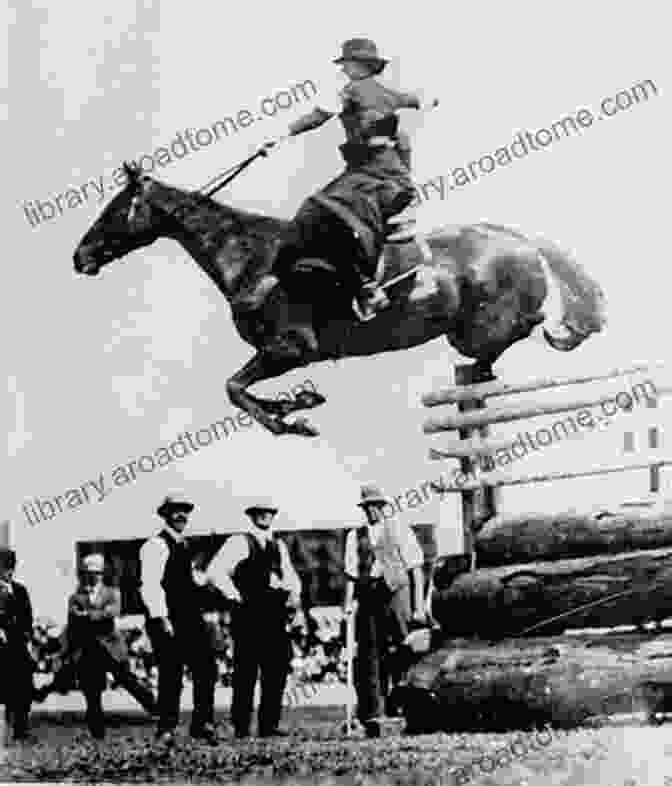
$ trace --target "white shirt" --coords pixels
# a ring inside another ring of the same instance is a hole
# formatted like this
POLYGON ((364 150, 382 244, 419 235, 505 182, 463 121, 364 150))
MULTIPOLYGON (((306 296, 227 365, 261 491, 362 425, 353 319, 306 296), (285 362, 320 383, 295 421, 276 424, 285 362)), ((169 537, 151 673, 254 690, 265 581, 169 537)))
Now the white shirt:
MULTIPOLYGON (((371 569, 371 577, 376 578, 385 577, 388 569, 393 572, 392 564, 399 559, 406 570, 422 566, 424 562, 424 555, 415 535, 410 526, 402 523, 395 517, 373 524, 367 524, 371 546, 374 553, 374 559, 371 569)), ((354 529, 347 534, 345 549, 345 572, 347 577, 355 580, 359 577, 358 531, 354 529)))
MULTIPOLYGON (((249 544, 247 538, 243 535, 232 535, 224 544, 211 561, 206 571, 209 579, 216 586, 229 598, 236 597, 237 590, 232 580, 232 576, 239 563, 249 556, 249 544)), ((301 592, 301 585, 300 580, 292 564, 286 544, 280 538, 276 539, 280 555, 282 576, 281 587, 290 593, 290 601, 297 606, 301 592)), ((273 537, 271 531, 265 531, 255 527, 249 530, 263 548, 273 537)))
MULTIPOLYGON (((145 542, 140 550, 141 574, 142 581, 141 594, 149 613, 149 617, 167 617, 168 615, 164 591, 161 585, 166 563, 170 554, 169 548, 163 538, 157 533, 145 542)), ((169 536, 177 543, 181 543, 184 537, 168 527, 164 527, 161 531, 169 536)))

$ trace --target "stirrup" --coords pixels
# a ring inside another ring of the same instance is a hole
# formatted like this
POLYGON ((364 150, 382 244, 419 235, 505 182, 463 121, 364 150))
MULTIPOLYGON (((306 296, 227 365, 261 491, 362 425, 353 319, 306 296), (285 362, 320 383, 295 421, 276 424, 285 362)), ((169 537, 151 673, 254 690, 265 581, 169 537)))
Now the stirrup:
POLYGON ((367 322, 371 320, 376 316, 378 312, 386 308, 390 305, 390 301, 385 292, 379 286, 372 289, 372 297, 364 302, 364 309, 360 302, 359 295, 353 297, 352 306, 354 312, 358 319, 363 322, 367 322))

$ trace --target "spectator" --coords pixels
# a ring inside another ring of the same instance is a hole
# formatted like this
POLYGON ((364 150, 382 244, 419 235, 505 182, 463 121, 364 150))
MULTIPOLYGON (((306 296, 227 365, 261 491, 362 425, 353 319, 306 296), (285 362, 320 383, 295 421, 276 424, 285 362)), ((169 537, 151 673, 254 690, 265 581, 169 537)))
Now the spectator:
POLYGON ((380 737, 380 720, 391 711, 388 701, 393 685, 401 676, 405 640, 412 620, 419 624, 425 622, 425 605, 423 599, 423 553, 410 526, 402 524, 395 516, 393 504, 377 487, 367 485, 362 488, 360 506, 368 519, 366 524, 347 533, 345 553, 346 591, 345 615, 354 613, 357 645, 354 676, 357 699, 357 715, 369 737, 380 737), (410 570, 413 578, 415 612, 411 613, 410 570), (392 510, 390 517, 383 514, 386 507, 392 510))
POLYGON ((235 605, 232 611, 232 632, 234 644, 233 691, 231 715, 236 738, 249 737, 253 706, 254 690, 259 674, 261 682, 261 698, 258 721, 259 737, 286 736, 279 729, 283 697, 291 659, 291 646, 287 626, 287 607, 299 608, 301 585, 285 544, 272 534, 272 522, 279 509, 264 502, 245 509, 253 525, 249 532, 229 538, 210 564, 208 571, 211 580, 235 605))
POLYGON ((141 684, 131 670, 126 643, 117 629, 116 621, 121 612, 121 594, 117 588, 104 584, 105 560, 103 555, 95 553, 84 557, 80 566, 78 587, 68 600, 68 622, 61 638, 62 648, 56 660, 57 665, 52 682, 34 691, 34 700, 43 702, 51 692, 66 693, 79 685, 85 697, 87 724, 94 738, 103 739, 105 730, 102 695, 107 685, 107 672, 111 673, 118 684, 124 687, 150 714, 154 712, 155 704, 151 690, 141 684))
POLYGON ((159 678, 157 742, 172 746, 178 722, 185 664, 189 667, 193 682, 194 708, 189 729, 191 737, 216 745, 218 740, 214 722, 214 695, 217 676, 217 664, 202 606, 202 592, 194 577, 192 562, 183 534, 194 505, 181 494, 175 494, 165 498, 156 513, 165 521, 163 528, 143 544, 140 552, 142 579, 141 592, 146 607, 147 631, 158 661, 159 678))
POLYGON ((0 546, 0 672, 3 677, 2 700, 5 705, 7 722, 12 730, 14 740, 25 740, 28 736, 28 723, 32 699, 34 663, 28 649, 28 641, 32 638, 33 616, 29 595, 24 585, 14 580, 16 557, 14 550, 0 546))
POLYGON ((79 585, 68 601, 67 650, 77 655, 73 658, 78 683, 86 702, 86 722, 93 737, 101 740, 105 735, 105 722, 101 696, 106 688, 108 655, 112 654, 117 660, 123 660, 126 655, 124 643, 116 628, 115 620, 121 613, 121 598, 119 590, 103 583, 105 562, 103 554, 90 554, 82 560, 79 576, 79 585))

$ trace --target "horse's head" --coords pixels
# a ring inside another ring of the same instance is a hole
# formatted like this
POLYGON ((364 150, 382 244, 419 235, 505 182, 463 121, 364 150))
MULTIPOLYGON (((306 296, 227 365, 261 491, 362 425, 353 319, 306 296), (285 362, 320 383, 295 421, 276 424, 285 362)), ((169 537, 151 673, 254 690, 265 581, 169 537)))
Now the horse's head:
POLYGON ((110 203, 83 237, 73 255, 75 269, 79 274, 96 275, 103 266, 137 249, 151 244, 160 236, 160 212, 150 202, 148 195, 155 183, 151 178, 142 174, 140 168, 133 164, 123 163, 123 169, 127 178, 127 185, 110 203))

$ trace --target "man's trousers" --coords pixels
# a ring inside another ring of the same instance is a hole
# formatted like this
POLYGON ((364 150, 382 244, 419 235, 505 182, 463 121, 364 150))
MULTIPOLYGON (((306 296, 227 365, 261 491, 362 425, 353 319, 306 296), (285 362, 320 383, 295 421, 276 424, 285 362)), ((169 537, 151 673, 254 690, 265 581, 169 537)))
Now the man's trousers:
POLYGON ((382 718, 386 713, 386 707, 391 685, 399 680, 397 656, 391 654, 391 648, 398 648, 408 633, 408 625, 411 615, 409 586, 402 587, 392 594, 383 580, 379 579, 367 584, 358 584, 356 592, 358 603, 355 624, 357 651, 354 667, 354 679, 357 696, 357 716, 361 723, 382 718))
POLYGON ((193 711, 190 727, 191 733, 199 733, 205 724, 214 723, 214 696, 217 677, 217 662, 205 625, 190 621, 186 623, 173 622, 175 635, 170 635, 158 624, 153 620, 149 620, 147 626, 147 631, 158 662, 159 681, 158 686, 158 733, 175 730, 179 722, 180 702, 183 685, 183 677, 185 664, 190 669, 193 686, 193 711))
POLYGON ((232 618, 232 629, 234 648, 233 693, 231 718, 236 736, 247 736, 250 732, 255 686, 259 676, 261 687, 261 697, 258 715, 258 731, 261 736, 270 735, 276 731, 281 719, 282 701, 290 665, 291 647, 284 616, 280 614, 273 615, 242 606, 235 609, 232 618))
POLYGON ((5 706, 5 714, 8 724, 12 728, 14 739, 20 739, 25 737, 28 731, 28 724, 33 692, 33 678, 34 664, 25 646, 21 644, 12 644, 3 648, 0 657, 0 669, 3 675, 3 684, 0 690, 5 706))

